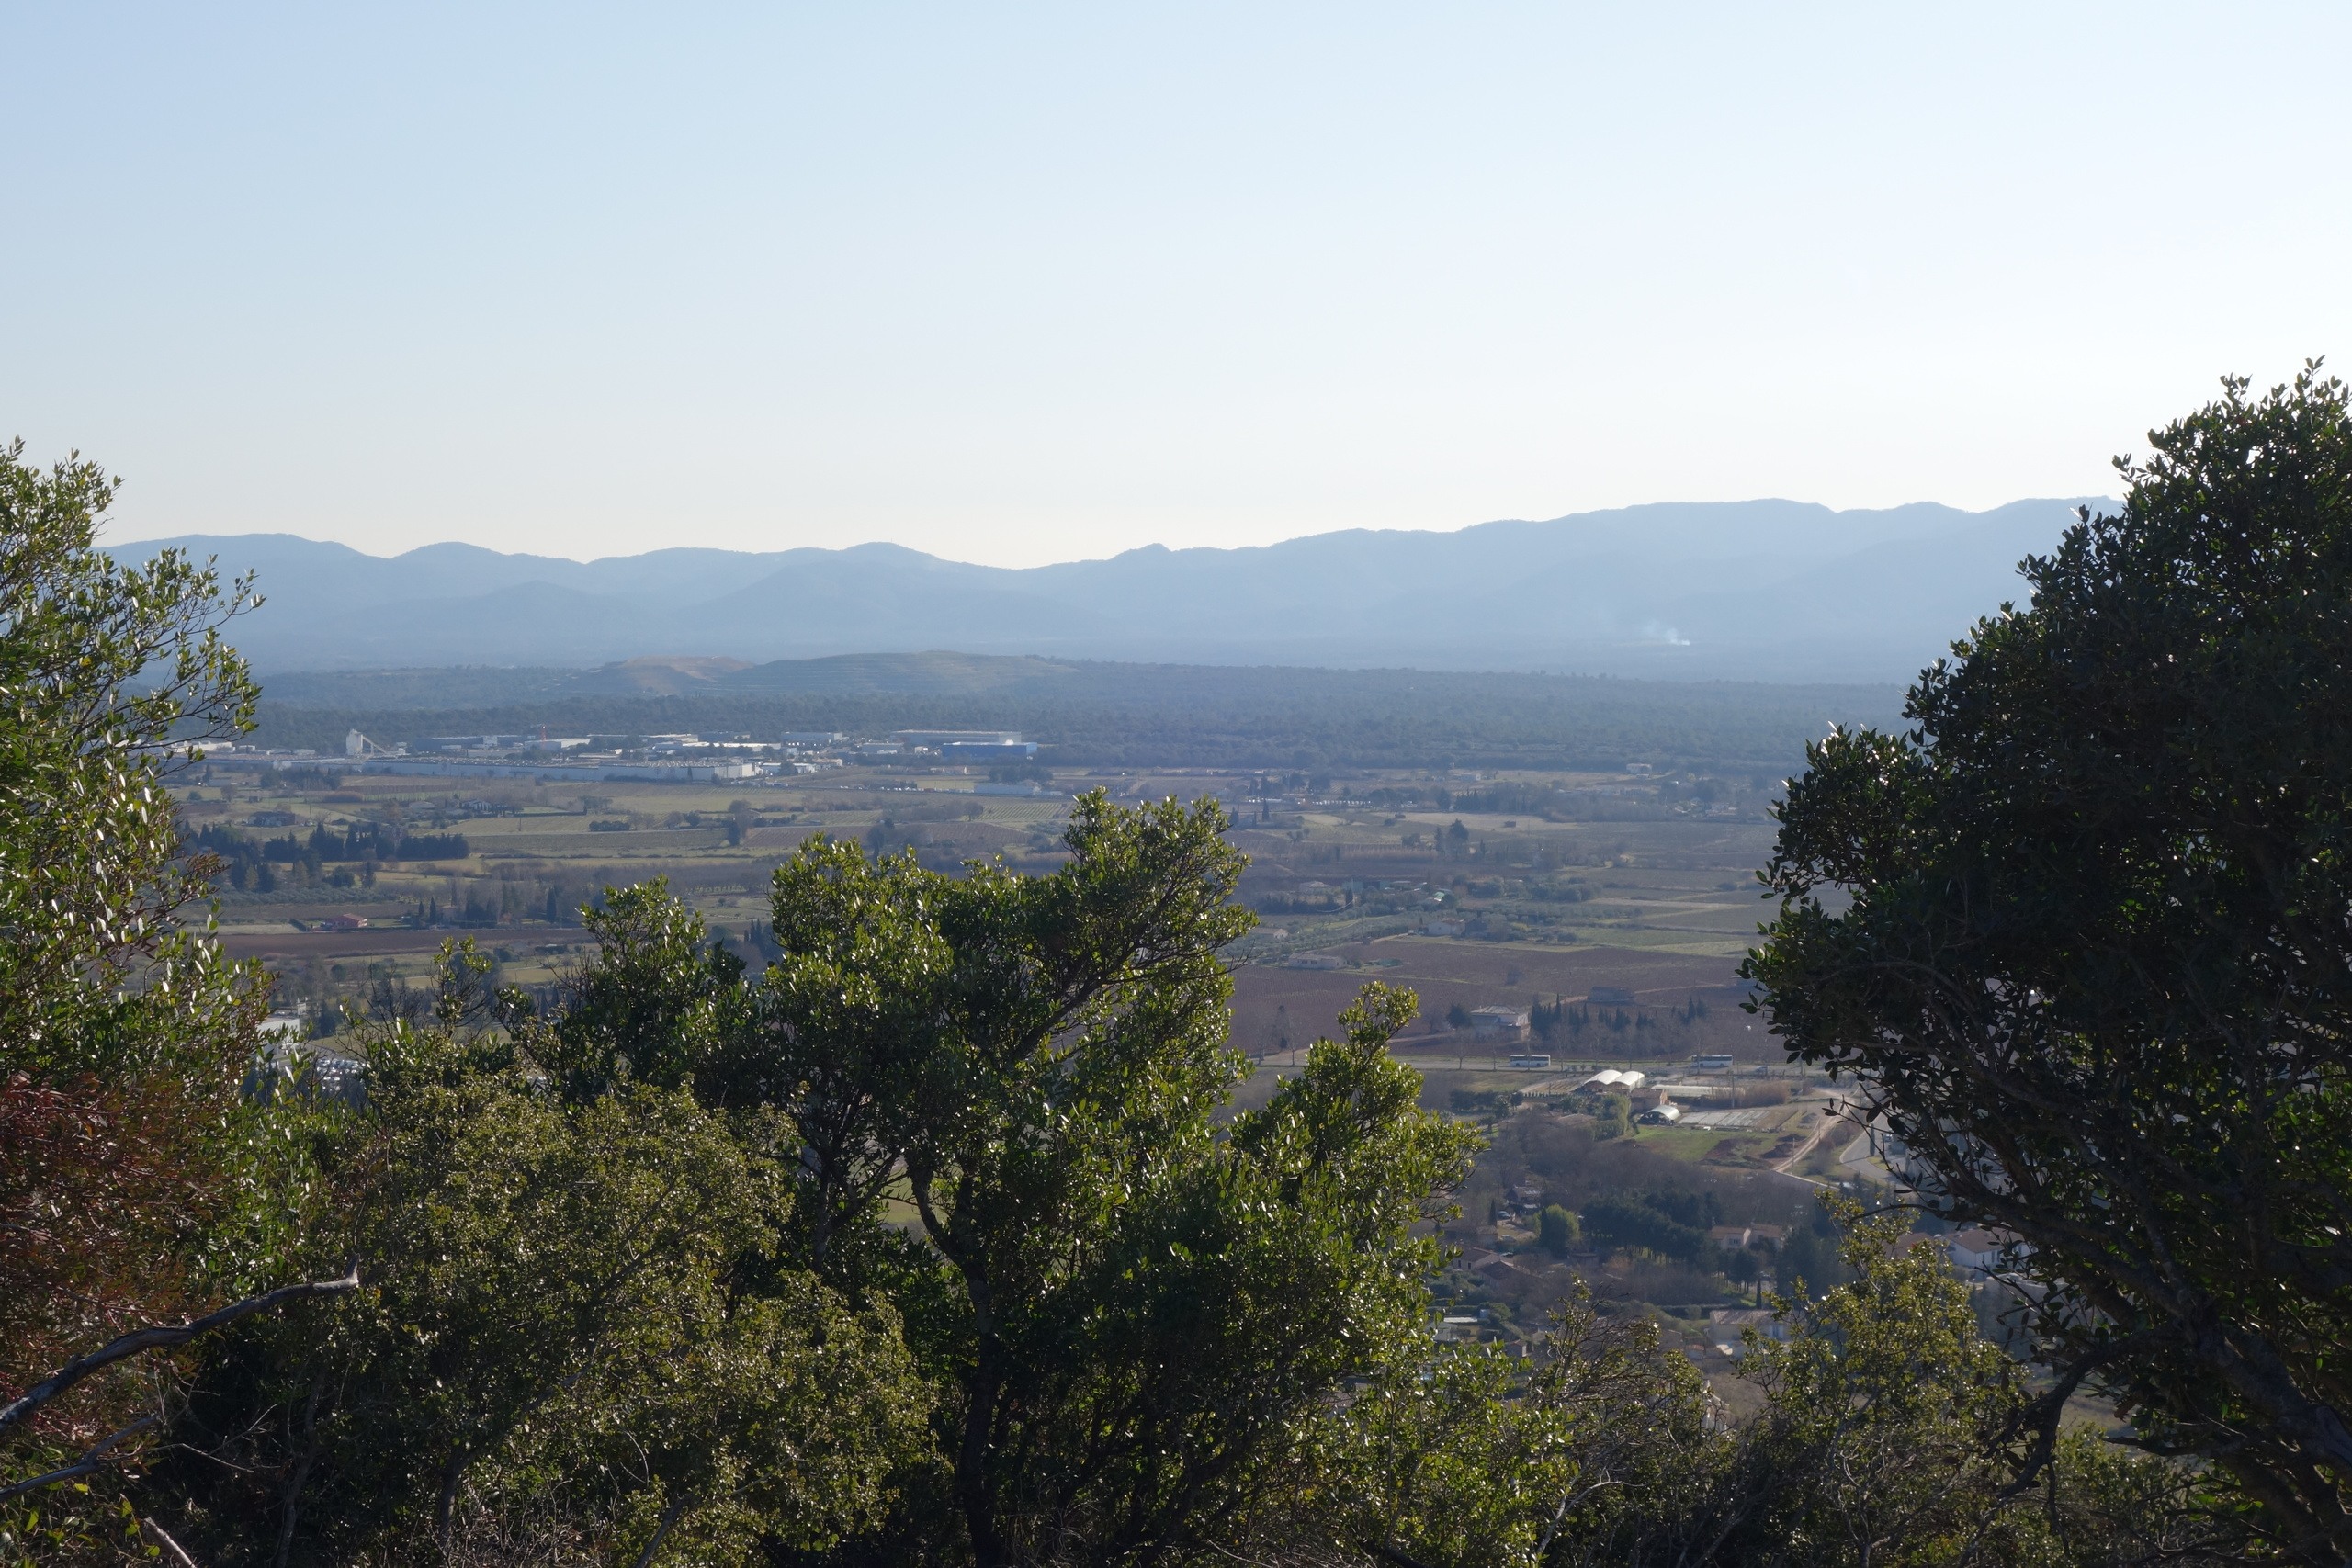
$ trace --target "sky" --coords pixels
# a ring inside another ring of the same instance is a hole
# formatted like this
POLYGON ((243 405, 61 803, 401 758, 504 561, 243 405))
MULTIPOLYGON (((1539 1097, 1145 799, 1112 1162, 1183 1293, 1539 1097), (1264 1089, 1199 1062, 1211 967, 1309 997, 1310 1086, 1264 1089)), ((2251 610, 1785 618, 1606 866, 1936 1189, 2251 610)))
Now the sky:
POLYGON ((2352 356, 2352 7, 2338 4, 1923 6, 1474 5, 518 6, 0 5, 10 62, 0 110, 7 236, 0 244, 0 431, 44 463, 75 448, 125 478, 110 538, 285 530, 385 554, 443 539, 582 558, 684 544, 763 549, 886 539, 960 559, 1023 566, 1137 547, 1254 544, 1342 527, 1441 528, 1650 502, 1784 496, 1844 507, 2115 492, 2109 458, 2209 398, 2223 372, 2283 381, 2310 355, 2352 356))

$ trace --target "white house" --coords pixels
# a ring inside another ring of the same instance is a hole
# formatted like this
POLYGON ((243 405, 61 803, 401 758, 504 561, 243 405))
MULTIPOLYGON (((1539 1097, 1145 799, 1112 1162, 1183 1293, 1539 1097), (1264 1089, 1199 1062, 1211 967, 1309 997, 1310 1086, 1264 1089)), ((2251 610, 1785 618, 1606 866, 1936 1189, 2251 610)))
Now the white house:
POLYGON ((1484 1040, 1523 1038, 1529 1027, 1530 1016, 1528 1010, 1498 1006, 1487 1006, 1472 1010, 1469 1015, 1474 1037, 1484 1040))
POLYGON ((1947 1251, 1955 1269, 1964 1275, 1987 1275, 1996 1268, 2001 1257, 2013 1244, 2014 1238, 2005 1234, 1973 1227, 1946 1237, 1947 1251))

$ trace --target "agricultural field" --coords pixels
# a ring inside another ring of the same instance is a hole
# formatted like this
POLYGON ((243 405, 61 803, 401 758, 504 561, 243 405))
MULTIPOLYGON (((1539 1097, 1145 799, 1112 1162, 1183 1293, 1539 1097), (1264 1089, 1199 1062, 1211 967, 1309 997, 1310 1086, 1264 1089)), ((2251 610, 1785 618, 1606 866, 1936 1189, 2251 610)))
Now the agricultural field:
MULTIPOLYGON (((1238 819, 1233 838, 1252 857, 1242 897, 1261 913, 1261 926, 1237 947, 1236 1043, 1272 1057, 1312 1040, 1366 980, 1385 979, 1419 991, 1424 1011, 1408 1049, 1466 1071, 1474 1053, 1444 1024, 1448 1012, 1490 1005, 1568 1007, 1561 1049, 1595 1059, 1653 1058, 1711 1049, 1762 1059, 1770 1053, 1752 1021, 1737 1011, 1734 969, 1760 913, 1751 875, 1770 834, 1759 810, 1727 818, 1650 812, 1650 819, 1564 820, 1371 804, 1383 795, 1433 792, 1430 775, 1362 774, 1293 798, 1276 779, 1227 773, 1056 774, 1041 797, 978 793, 968 773, 848 767, 823 777, 710 784, 601 783, 580 792, 544 783, 364 775, 196 773, 182 782, 183 818, 201 844, 254 863, 220 881, 221 933, 232 953, 263 958, 291 982, 293 998, 319 1004, 369 973, 413 972, 452 933, 500 951, 511 982, 546 982, 578 948, 577 910, 605 888, 661 875, 748 956, 758 952, 768 873, 803 838, 820 833, 915 852, 941 870, 988 858, 1027 872, 1052 868, 1070 795, 1099 787, 1125 801, 1217 795, 1238 819), (430 857, 358 859, 361 837, 395 827, 430 857)), ((1593 779, 1553 776, 1543 784, 1592 786, 1593 779)))
POLYGON ((1815 1191, 1884 1179, 1829 1084, 1789 1067, 1745 999, 1736 969, 1764 909, 1753 877, 1772 834, 1760 796, 1734 791, 1698 808, 1691 777, 1364 772, 1329 780, 1211 770, 1055 772, 1039 796, 978 791, 985 779, 956 770, 846 766, 815 777, 713 784, 602 783, 578 792, 542 783, 383 776, 194 774, 180 788, 188 831, 223 857, 219 931, 232 955, 259 959, 278 977, 278 1005, 320 1032, 428 979, 439 946, 467 935, 497 961, 501 983, 551 989, 587 954, 579 912, 605 888, 662 876, 747 963, 764 963, 765 888, 774 865, 815 833, 905 850, 941 871, 988 859, 1028 874, 1052 870, 1073 795, 1098 787, 1125 803, 1218 796, 1250 862, 1240 894, 1261 922, 1234 950, 1234 1043, 1254 1060, 1236 1106, 1260 1104, 1367 982, 1410 987, 1421 1010, 1395 1050, 1422 1074, 1425 1107, 1481 1123, 1490 1137, 1445 1236, 1457 1252, 1445 1296, 1491 1338, 1522 1339, 1573 1290, 1665 1314, 1712 1374, 1730 1370, 1721 1348, 1777 1265, 1776 1235, 1810 1223, 1815 1191), (1624 1245, 1541 1246, 1537 1212, 1629 1194, 1759 1230, 1749 1247, 1718 1239, 1679 1257, 1624 1245), (1677 1126, 1602 1126, 1572 1091, 1596 1070, 1640 1068, 1684 1111, 1677 1126), (1484 1007, 1530 1014, 1525 1037, 1480 1033, 1467 1015, 1484 1007), (1545 812, 1461 809, 1497 795, 1586 804, 1545 812), (433 852, 353 861, 357 847, 394 842, 433 852), (1694 1071, 1700 1055, 1731 1057, 1729 1070, 1694 1071))
POLYGON ((324 1011, 385 976, 416 977, 446 938, 467 933, 498 957, 507 984, 549 985, 580 955, 579 909, 608 887, 662 876, 750 961, 761 957, 768 874, 802 839, 820 833, 914 852, 941 870, 988 858, 1025 872, 1052 868, 1071 795, 1097 787, 1125 802, 1216 795, 1237 819, 1233 838, 1252 858, 1242 891, 1261 922, 1236 948, 1235 1043, 1272 1065, 1296 1057, 1368 980, 1411 987, 1423 1010, 1399 1048, 1445 1094, 1502 1066, 1513 1047, 1448 1024, 1480 1006, 1532 1010, 1541 1049, 1585 1064, 1670 1060, 1711 1051, 1761 1064, 1778 1055, 1741 1001, 1736 965, 1762 912, 1751 871, 1768 851, 1770 828, 1756 800, 1681 815, 1651 804, 1679 783, 1607 775, 1513 778, 1366 773, 1334 782, 1210 771, 1055 774, 1040 797, 978 792, 969 773, 851 767, 820 777, 713 784, 602 783, 580 791, 544 783, 365 775, 194 773, 180 791, 188 830, 233 862, 220 885, 221 937, 233 955, 260 958, 281 976, 283 1005, 324 1011), (1598 795, 1600 820, 1395 806, 1399 797, 1444 797, 1465 785, 1488 792, 1562 787, 1598 795), (431 858, 339 859, 395 827, 431 858))

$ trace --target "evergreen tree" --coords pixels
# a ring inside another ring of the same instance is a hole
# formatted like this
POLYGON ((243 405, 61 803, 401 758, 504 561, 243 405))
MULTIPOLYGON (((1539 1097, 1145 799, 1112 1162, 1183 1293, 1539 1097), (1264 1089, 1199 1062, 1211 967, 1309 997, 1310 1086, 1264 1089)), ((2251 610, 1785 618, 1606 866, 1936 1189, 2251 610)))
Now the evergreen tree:
POLYGON ((2352 426, 2345 386, 2312 370, 2260 399, 2233 379, 2222 400, 2154 434, 2151 459, 2120 467, 2130 491, 2120 514, 2086 517, 2052 555, 2025 562, 2032 604, 1984 621, 1911 691, 1909 733, 1834 732, 1790 789, 1770 877, 1783 901, 1766 946, 1747 968, 1793 1054, 1854 1076, 1934 1208, 2016 1236, 2015 1267, 2033 1283, 2036 1328, 2060 1378, 2041 1410, 2048 1427, 2084 1380, 2109 1390, 2152 1444, 2205 1455, 2262 1501, 2281 1543, 2330 1562, 2352 1551, 2352 1391, 2337 1373, 2336 1347, 2351 1339, 2352 1089, 2342 1043, 2352 1031, 2352 426))
POLYGON ((71 459, 44 472, 23 462, 21 444, 0 450, 0 1554, 69 1556, 89 1545, 91 1529, 119 1533, 123 1467, 143 1463, 157 1437, 156 1410, 173 1382, 169 1355, 197 1334, 175 1320, 277 1304, 247 1294, 288 1280, 287 1147, 239 1097, 268 992, 256 970, 228 964, 186 908, 207 894, 218 861, 183 854, 165 773, 195 750, 249 723, 255 689, 220 629, 250 596, 175 550, 133 570, 117 565, 92 543, 116 484, 94 466, 71 459))

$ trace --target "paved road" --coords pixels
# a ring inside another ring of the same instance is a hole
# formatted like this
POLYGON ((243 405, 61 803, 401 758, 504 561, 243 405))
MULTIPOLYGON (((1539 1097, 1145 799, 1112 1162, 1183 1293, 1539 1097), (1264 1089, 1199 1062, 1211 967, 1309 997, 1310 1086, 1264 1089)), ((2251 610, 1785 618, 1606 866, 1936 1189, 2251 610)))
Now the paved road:
POLYGON ((1833 1096, 1811 1134, 1793 1153, 1770 1168, 1775 1172, 1816 1185, 1827 1186, 1835 1184, 1828 1181, 1794 1173, 1790 1168, 1806 1156, 1833 1126, 1840 1123, 1845 1103, 1842 1099, 1833 1096))

